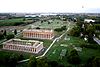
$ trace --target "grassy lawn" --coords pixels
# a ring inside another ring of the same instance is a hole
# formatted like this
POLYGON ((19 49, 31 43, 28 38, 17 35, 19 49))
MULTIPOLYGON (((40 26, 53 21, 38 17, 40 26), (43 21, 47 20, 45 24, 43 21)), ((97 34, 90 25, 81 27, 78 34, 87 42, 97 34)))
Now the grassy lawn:
MULTIPOLYGON (((0 20, 0 24, 2 22, 23 22, 23 18, 16 18, 14 19, 15 18, 11 19, 0 20)), ((26 18, 25 22, 26 21, 32 21, 27 19, 32 19, 30 18, 26 18)))
POLYGON ((66 65, 66 61, 64 60, 60 60, 60 54, 62 50, 62 49, 66 49, 67 51, 67 48, 65 47, 60 46, 60 44, 56 42, 52 48, 51 48, 49 52, 48 50, 48 54, 47 52, 46 56, 49 60, 53 60, 58 61, 58 62, 63 64, 66 65))
MULTIPOLYGON (((51 51, 48 51, 47 55, 46 53, 46 58, 47 56, 49 60, 55 60, 59 62, 60 63, 64 64, 65 66, 70 65, 67 61, 67 57, 64 57, 61 61, 60 56, 60 54, 62 50, 63 49, 69 50, 68 51, 68 52, 73 49, 73 48, 69 46, 69 45, 73 44, 71 45, 75 45, 75 47, 79 47, 81 45, 79 44, 85 43, 86 45, 86 42, 82 39, 81 39, 78 37, 66 36, 71 39, 69 40, 64 40, 64 39, 66 35, 60 40, 60 41, 55 43, 50 50, 51 51), (61 44, 68 45, 68 46, 67 47, 63 46, 61 46, 61 44)), ((81 52, 78 52, 80 57, 82 61, 82 63, 85 63, 88 59, 89 58, 93 56, 98 56, 99 58, 100 54, 100 50, 93 49, 87 48, 83 48, 81 52)), ((71 66, 74 67, 74 65, 71 66)))
POLYGON ((43 42, 44 46, 44 47, 48 48, 52 42, 52 40, 39 40, 43 42))
POLYGON ((19 18, 17 19, 10 19, 0 20, 0 22, 22 22, 23 20, 23 18, 19 18))
POLYGON ((84 44, 86 42, 84 40, 77 37, 69 36, 65 36, 68 38, 70 38, 70 40, 66 41, 63 39, 62 43, 64 43, 71 44, 76 46, 80 46, 80 44, 84 44))
POLYGON ((82 52, 79 53, 81 59, 83 63, 87 63, 85 62, 89 59, 87 58, 91 58, 93 56, 100 57, 100 50, 96 49, 84 48, 83 47, 82 52))
POLYGON ((56 20, 47 20, 52 23, 48 24, 48 22, 45 22, 41 23, 41 21, 39 21, 35 23, 34 22, 34 26, 36 26, 42 28, 51 28, 52 29, 59 28, 64 25, 68 25, 66 24, 68 23, 64 24, 63 21, 55 19, 56 20))
POLYGON ((46 55, 46 57, 50 60, 55 60, 65 65, 66 64, 65 61, 60 60, 60 54, 62 50, 62 49, 66 49, 67 51, 67 48, 62 46, 61 47, 61 42, 63 39, 65 37, 62 37, 61 41, 58 42, 55 42, 55 43, 51 48, 46 55))
MULTIPOLYGON (((61 46, 61 44, 64 44, 64 45, 70 45, 72 42, 76 42, 77 43, 76 40, 79 41, 79 40, 77 40, 78 38, 76 39, 74 37, 72 38, 72 37, 65 35, 61 38, 61 40, 59 40, 59 42, 55 42, 55 43, 50 50, 50 51, 48 51, 48 53, 46 54, 46 57, 48 57, 48 59, 50 59, 50 60, 55 60, 65 64, 66 65, 65 61, 58 60, 60 59, 60 53, 61 53, 62 49, 65 49, 68 50, 68 47, 61 46), (66 38, 70 38, 70 40, 68 41, 67 40, 64 40, 66 36, 66 38), (73 39, 74 38, 74 39, 73 39), (72 39, 73 39, 73 40, 72 39)), ((72 25, 72 23, 70 23, 70 25, 66 27, 71 27, 75 25, 72 25), (70 26, 71 24, 72 26, 70 26)))
POLYGON ((17 23, 22 24, 20 23, 24 24, 22 23, 32 22, 32 20, 25 19, 27 20, 23 21, 23 18, 18 18, 14 19, 15 18, 11 19, 0 20, 0 26, 12 26, 16 24, 17 23))

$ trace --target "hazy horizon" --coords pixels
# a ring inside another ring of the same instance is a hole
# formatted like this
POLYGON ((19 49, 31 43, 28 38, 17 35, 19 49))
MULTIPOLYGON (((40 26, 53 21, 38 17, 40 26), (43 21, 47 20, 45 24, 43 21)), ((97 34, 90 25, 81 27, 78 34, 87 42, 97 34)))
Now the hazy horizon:
POLYGON ((62 12, 67 13, 100 13, 100 3, 99 5, 100 1, 98 0, 0 0, 0 13, 13 13, 11 12, 16 13, 46 13, 44 12, 48 13, 50 12, 53 13, 51 12, 58 13, 64 13, 62 12))

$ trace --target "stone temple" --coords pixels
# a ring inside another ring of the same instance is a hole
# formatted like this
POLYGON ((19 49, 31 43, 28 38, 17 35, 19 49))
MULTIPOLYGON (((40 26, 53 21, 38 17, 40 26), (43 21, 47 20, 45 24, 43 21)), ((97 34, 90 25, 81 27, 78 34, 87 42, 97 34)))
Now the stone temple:
POLYGON ((3 49, 10 50, 20 51, 32 53, 36 53, 36 54, 40 52, 43 48, 43 42, 38 41, 34 40, 27 40, 15 39, 11 39, 3 43, 3 49))
POLYGON ((40 39, 50 39, 54 38, 54 31, 50 29, 50 30, 45 29, 47 30, 43 29, 24 29, 22 33, 23 37, 23 38, 27 38, 40 39))

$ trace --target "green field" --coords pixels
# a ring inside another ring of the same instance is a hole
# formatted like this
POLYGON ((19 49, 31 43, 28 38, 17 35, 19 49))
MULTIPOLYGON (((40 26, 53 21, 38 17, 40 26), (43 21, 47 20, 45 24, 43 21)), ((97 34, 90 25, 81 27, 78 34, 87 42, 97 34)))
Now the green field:
MULTIPOLYGON (((77 47, 81 48, 80 45, 83 44, 89 44, 82 39, 78 37, 68 36, 67 34, 63 36, 59 42, 55 42, 55 43, 51 48, 46 55, 46 58, 47 56, 49 60, 55 60, 59 62, 60 63, 65 65, 65 67, 68 66, 76 67, 73 65, 68 63, 67 60, 67 56, 63 57, 62 61, 60 58, 60 54, 63 49, 65 49, 69 52, 65 53, 68 54, 71 50, 76 49, 73 47, 77 47), (63 45, 65 46, 62 46, 63 45)), ((90 57, 94 56, 99 57, 100 55, 100 50, 96 49, 84 48, 83 47, 81 51, 78 51, 80 57, 82 61, 81 63, 86 63, 86 62, 90 57)), ((75 24, 72 24, 72 22, 69 26, 70 28, 74 27, 75 24)), ((96 45, 98 44, 93 44, 96 45)))
POLYGON ((14 26, 15 24, 15 27, 18 23, 18 25, 23 24, 27 22, 32 22, 32 20, 25 19, 27 20, 24 21, 23 19, 25 18, 12 18, 14 19, 10 19, 0 20, 0 26, 14 26))
POLYGON ((23 20, 23 18, 20 18, 16 19, 10 19, 0 20, 0 24, 2 22, 22 22, 23 20))
POLYGON ((62 26, 66 25, 67 27, 67 22, 65 23, 63 23, 63 21, 55 19, 56 20, 49 20, 45 22, 41 23, 41 21, 36 22, 32 25, 35 27, 46 28, 56 29, 54 28, 60 28, 62 26), (50 24, 47 23, 50 22, 50 24))
MULTIPOLYGON (((49 60, 55 60, 59 62, 60 63, 64 64, 65 66, 69 65, 74 66, 74 65, 68 63, 67 60, 67 56, 64 57, 62 61, 60 58, 60 54, 63 49, 66 49, 68 52, 67 53, 73 49, 75 49, 69 45, 74 45, 76 47, 80 47, 81 44, 88 44, 82 39, 81 39, 78 37, 67 36, 68 39, 69 37, 70 39, 71 40, 67 40, 63 39, 66 37, 66 35, 60 40, 60 41, 55 43, 50 50, 51 51, 48 51, 47 55, 46 53, 46 58, 47 56, 49 60), (65 46, 60 46, 63 44, 65 46), (66 45, 67 45, 67 46, 66 47, 66 45)), ((96 51, 96 49, 84 48, 83 47, 82 51, 78 51, 80 57, 82 61, 81 63, 86 63, 86 62, 88 59, 89 58, 93 56, 98 56, 99 58, 100 54, 100 52, 99 54, 100 50, 97 49, 96 51)))
MULTIPOLYGON (((66 54, 72 50, 73 49, 75 48, 73 47, 80 47, 81 49, 80 45, 83 44, 89 44, 82 39, 78 37, 68 36, 67 34, 63 36, 59 41, 54 43, 54 44, 50 49, 45 56, 46 57, 50 60, 54 60, 59 62, 57 63, 60 63, 64 65, 66 67, 69 65, 72 67, 76 67, 73 65, 68 63, 67 60, 67 56, 63 57, 63 58, 62 60, 60 54, 63 49, 66 49, 68 52, 66 54)), ((60 20, 54 19, 56 20, 48 20, 47 22, 40 23, 42 22, 40 21, 36 22, 32 25, 35 27, 46 28, 56 29, 54 28, 60 28, 62 26, 66 25, 66 27, 71 29, 72 28, 75 26, 75 23, 71 22, 70 24, 67 22, 65 22, 60 20), (50 22, 50 24, 48 24, 48 21, 50 22)), ((81 51, 78 51, 79 55, 81 59, 81 64, 86 63, 86 62, 88 59, 89 58, 93 56, 95 56, 100 57, 100 50, 96 49, 84 48, 83 47, 81 51)), ((25 58, 29 58, 32 54, 33 55, 35 54, 26 53, 22 52, 24 53, 21 52, 13 51, 0 51, 0 55, 1 54, 5 53, 3 54, 10 53, 8 54, 14 53, 18 54, 22 53, 25 57, 25 58)), ((44 42, 44 47, 47 49, 50 45, 52 42, 52 40, 38 40, 44 42)), ((25 65, 25 63, 23 63, 20 65, 18 65, 18 67, 22 67, 26 65, 27 65, 27 61, 25 65)), ((59 33, 56 32, 58 36, 65 32, 64 30, 63 32, 59 33)), ((18 21, 23 21, 20 19, 19 19, 18 21)), ((14 20, 13 20, 13 21, 18 22, 14 20)), ((96 45, 98 44, 93 44, 96 45)))

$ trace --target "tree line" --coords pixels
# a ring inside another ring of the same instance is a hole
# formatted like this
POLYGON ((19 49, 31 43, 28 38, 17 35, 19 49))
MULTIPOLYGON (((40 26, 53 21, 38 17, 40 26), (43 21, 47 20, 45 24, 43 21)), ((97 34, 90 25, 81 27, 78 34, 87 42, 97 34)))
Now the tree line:
POLYGON ((5 30, 1 30, 0 33, 0 40, 3 39, 7 39, 8 40, 12 38, 15 38, 13 37, 17 34, 17 30, 15 28, 14 33, 13 35, 13 33, 7 34, 7 31, 5 30))
POLYGON ((16 67, 18 61, 20 61, 24 59, 24 56, 21 54, 16 54, 12 53, 14 54, 5 53, 1 53, 0 56, 0 67, 16 67))

